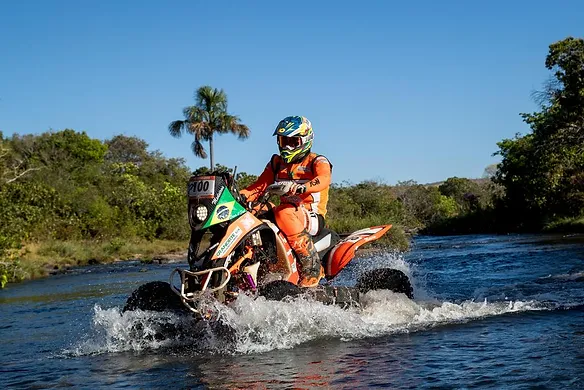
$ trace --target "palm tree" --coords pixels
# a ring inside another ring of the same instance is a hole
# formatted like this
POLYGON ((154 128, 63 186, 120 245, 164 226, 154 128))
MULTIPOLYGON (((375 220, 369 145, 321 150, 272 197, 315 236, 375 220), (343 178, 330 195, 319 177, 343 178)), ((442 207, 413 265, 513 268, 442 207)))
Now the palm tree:
POLYGON ((171 122, 168 128, 171 135, 177 138, 181 137, 184 132, 194 136, 194 140, 191 145, 191 148, 196 157, 207 158, 207 154, 203 146, 202 141, 209 141, 210 169, 212 170, 214 166, 213 143, 213 135, 216 133, 223 134, 228 132, 238 135, 238 139, 244 139, 248 137, 250 133, 249 127, 241 123, 239 117, 227 113, 227 96, 222 89, 213 88, 209 86, 202 86, 197 90, 195 95, 196 105, 183 108, 184 120, 178 120, 171 122))

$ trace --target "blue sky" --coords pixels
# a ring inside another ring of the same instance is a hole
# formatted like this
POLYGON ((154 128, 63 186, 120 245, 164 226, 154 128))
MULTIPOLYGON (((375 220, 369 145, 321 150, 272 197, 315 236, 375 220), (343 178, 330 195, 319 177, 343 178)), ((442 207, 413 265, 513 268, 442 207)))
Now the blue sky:
POLYGON ((251 128, 252 136, 244 142, 229 134, 216 138, 215 161, 242 171, 259 174, 277 147, 271 132, 280 119, 288 115, 304 115, 312 121, 315 132, 314 151, 326 155, 334 165, 333 181, 355 183, 365 180, 379 180, 388 184, 411 179, 423 184, 454 176, 474 178, 482 176, 485 167, 496 162, 497 141, 530 131, 518 114, 538 109, 531 96, 550 76, 543 65, 549 44, 569 36, 584 37, 584 1, 364 1, 358 2, 330 1, 112 1, 108 0, 64 1, 3 1, 0 11, 0 129, 6 136, 72 128, 104 141, 117 134, 140 137, 168 157, 184 157, 192 170, 209 162, 192 156, 188 135, 176 140, 168 134, 167 124, 181 117, 182 107, 194 104, 193 93, 202 84, 224 89, 229 98, 229 109, 251 128))

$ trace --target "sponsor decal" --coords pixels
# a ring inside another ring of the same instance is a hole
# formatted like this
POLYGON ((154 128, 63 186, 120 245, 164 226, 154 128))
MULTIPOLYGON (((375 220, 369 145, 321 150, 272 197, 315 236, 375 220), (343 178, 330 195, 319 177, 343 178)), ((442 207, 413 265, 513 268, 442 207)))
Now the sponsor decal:
POLYGON ((215 196, 212 201, 212 204, 215 205, 218 201, 223 193, 223 192, 225 188, 226 187, 222 187, 220 191, 215 196))
POLYGON ((247 230, 248 230, 253 226, 255 222, 249 213, 248 213, 244 215, 240 220, 241 225, 247 230))
POLYGON ((241 236, 243 231, 240 227, 236 227, 234 230, 225 241, 217 250, 215 253, 215 257, 221 257, 226 254, 228 250, 233 244, 236 240, 238 238, 241 236))

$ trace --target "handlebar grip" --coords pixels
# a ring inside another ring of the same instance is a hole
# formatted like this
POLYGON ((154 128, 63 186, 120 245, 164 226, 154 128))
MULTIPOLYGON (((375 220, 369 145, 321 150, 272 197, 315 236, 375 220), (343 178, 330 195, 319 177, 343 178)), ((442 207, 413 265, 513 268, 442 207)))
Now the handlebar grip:
POLYGON ((296 189, 295 193, 297 194, 301 194, 305 193, 307 189, 306 186, 307 185, 299 185, 296 189))

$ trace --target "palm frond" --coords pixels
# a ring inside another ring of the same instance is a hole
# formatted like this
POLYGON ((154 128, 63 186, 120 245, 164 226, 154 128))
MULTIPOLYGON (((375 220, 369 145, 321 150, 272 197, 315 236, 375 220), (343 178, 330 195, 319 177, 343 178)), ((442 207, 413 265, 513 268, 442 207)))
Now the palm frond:
POLYGON ((241 123, 239 117, 235 115, 224 114, 219 117, 219 123, 217 128, 217 132, 222 133, 232 133, 237 135, 241 139, 249 137, 250 133, 249 128, 245 125, 241 123))
POLYGON ((193 122, 204 121, 208 121, 208 116, 206 111, 201 108, 197 106, 188 106, 190 107, 185 107, 183 110, 183 114, 185 118, 189 121, 193 122))
MULTIPOLYGON (((198 89, 196 93, 195 99, 197 102, 197 106, 205 110, 212 117, 216 114, 219 114, 225 112, 227 108, 227 97, 225 92, 221 89, 213 88, 209 86, 203 86, 198 89)), ((212 121, 212 118, 209 120, 212 121)))
POLYGON ((172 136, 176 138, 180 138, 182 134, 182 130, 186 127, 187 121, 177 120, 172 122, 171 122, 168 127, 169 132, 172 136))
POLYGON ((188 132, 191 134, 195 135, 195 137, 200 139, 207 140, 209 140, 208 139, 212 133, 212 129, 208 122, 191 122, 189 123, 188 132))
POLYGON ((237 124, 233 129, 233 133, 237 135, 240 140, 245 139, 249 137, 251 133, 249 127, 243 124, 237 124))
POLYGON ((195 155, 196 156, 205 159, 207 158, 207 154, 203 146, 199 140, 195 139, 191 144, 191 149, 195 155))

